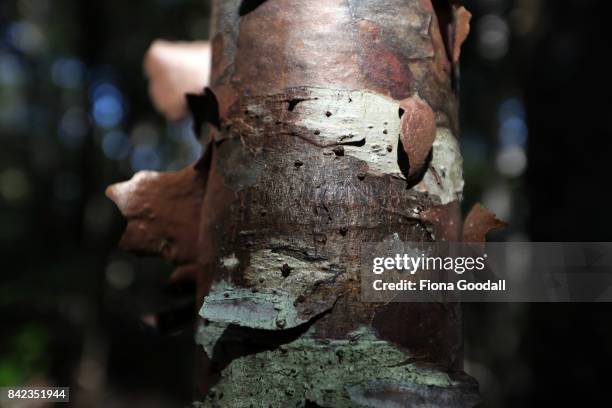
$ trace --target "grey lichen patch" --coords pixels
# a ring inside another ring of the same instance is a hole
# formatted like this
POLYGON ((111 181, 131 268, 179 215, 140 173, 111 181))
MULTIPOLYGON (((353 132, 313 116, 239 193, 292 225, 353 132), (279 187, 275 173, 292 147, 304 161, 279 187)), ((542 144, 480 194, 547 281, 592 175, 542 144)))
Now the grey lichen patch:
POLYGON ((317 253, 314 248, 303 242, 295 239, 289 240, 279 238, 270 240, 266 248, 257 250, 250 254, 249 266, 244 271, 245 284, 249 287, 264 290, 278 290, 289 294, 295 298, 294 305, 301 319, 309 319, 331 309, 342 291, 343 286, 348 276, 345 265, 337 259, 329 259, 317 253))
POLYGON ((435 140, 433 146, 432 159, 428 169, 421 182, 415 186, 416 190, 429 193, 429 194, 439 198, 440 204, 444 205, 454 201, 461 201, 464 184, 462 167, 463 162, 458 142, 449 129, 445 128, 438 128, 435 140))
POLYGON ((262 289, 256 290, 252 289, 235 287, 225 281, 221 281, 214 284, 205 299, 199 313, 201 317, 211 322, 223 324, 233 324, 244 327, 260 329, 274 330, 292 328, 307 322, 309 320, 300 318, 297 310, 294 305, 298 297, 281 289, 262 289))
MULTIPOLYGON (((234 360, 222 371, 220 380, 204 401, 200 403, 199 407, 303 407, 308 400, 321 406, 339 408, 372 406, 363 397, 364 393, 372 387, 373 382, 395 382, 400 389, 427 390, 433 394, 461 386, 447 374, 431 368, 419 367, 410 361, 410 355, 385 341, 378 339, 371 329, 361 328, 349 334, 345 340, 322 341, 314 338, 312 328, 298 339, 275 349, 241 357, 234 360)), ((428 402, 428 393, 418 392, 412 397, 405 393, 404 406, 413 406, 412 403, 428 402)), ((416 406, 439 406, 432 404, 416 406)))
POLYGON ((317 284, 334 279, 337 275, 335 267, 329 261, 322 259, 300 259, 294 256, 271 249, 262 249, 250 254, 250 265, 245 271, 244 277, 250 285, 260 288, 275 288, 287 293, 297 296, 307 293, 317 284))

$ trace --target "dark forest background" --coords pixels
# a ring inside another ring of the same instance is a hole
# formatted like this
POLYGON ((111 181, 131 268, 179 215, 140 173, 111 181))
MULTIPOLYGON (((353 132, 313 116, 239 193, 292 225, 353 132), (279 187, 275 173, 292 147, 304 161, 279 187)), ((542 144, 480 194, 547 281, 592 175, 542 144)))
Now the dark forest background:
MULTIPOLYGON (((179 309, 188 310, 191 294, 178 288, 162 290, 171 268, 161 260, 136 258, 115 248, 125 222, 104 194, 105 187, 142 169, 173 170, 192 162, 201 152, 191 133, 190 119, 168 124, 152 108, 142 67, 142 56, 153 39, 188 40, 207 39, 210 10, 206 0, 111 0, 92 2, 73 0, 0 0, 0 385, 71 385, 74 406, 179 407, 191 402, 194 359, 191 325, 169 319, 158 329, 148 324, 151 314, 179 309)), ((612 241, 609 197, 612 155, 611 93, 607 57, 611 49, 606 2, 589 0, 465 0, 474 15, 471 35, 464 47, 462 66, 462 145, 465 161, 465 209, 479 200, 512 226, 493 238, 520 241, 612 241)), ((612 360, 612 306, 605 304, 465 304, 466 370, 480 380, 485 407, 546 406, 554 404, 609 406, 607 380, 612 360)))

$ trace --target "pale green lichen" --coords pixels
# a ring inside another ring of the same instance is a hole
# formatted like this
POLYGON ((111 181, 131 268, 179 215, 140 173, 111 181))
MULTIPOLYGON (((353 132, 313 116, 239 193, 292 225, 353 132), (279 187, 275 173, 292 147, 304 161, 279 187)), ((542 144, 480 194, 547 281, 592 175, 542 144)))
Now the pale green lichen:
POLYGON ((279 289, 251 289, 235 287, 225 281, 215 283, 205 298, 199 314, 203 318, 212 322, 237 325, 250 328, 274 330, 295 327, 308 321, 300 318, 295 307, 297 296, 279 289))
MULTIPOLYGON (((337 263, 332 263, 313 254, 311 249, 302 243, 271 240, 269 249, 256 250, 250 256, 249 266, 243 271, 246 287, 237 287, 226 281, 220 281, 213 284, 209 293, 205 298, 199 314, 203 318, 198 327, 196 335, 196 342, 202 345, 209 357, 214 347, 226 328, 231 324, 245 328, 271 330, 284 330, 294 328, 303 324, 332 307, 338 295, 334 292, 326 292, 324 298, 316 295, 316 291, 328 284, 336 284, 343 270, 337 263)), ((228 269, 237 267, 240 261, 232 254, 221 259, 222 265, 228 269)))
POLYGON ((447 374, 434 369, 418 367, 409 361, 410 355, 385 341, 378 339, 370 329, 362 328, 350 334, 346 340, 321 341, 315 338, 312 329, 294 341, 271 350, 234 359, 222 372, 220 381, 203 402, 199 403, 199 407, 302 407, 308 400, 321 406, 337 408, 370 406, 360 402, 360 390, 371 385, 372 381, 393 381, 405 389, 453 388, 456 384, 447 374))

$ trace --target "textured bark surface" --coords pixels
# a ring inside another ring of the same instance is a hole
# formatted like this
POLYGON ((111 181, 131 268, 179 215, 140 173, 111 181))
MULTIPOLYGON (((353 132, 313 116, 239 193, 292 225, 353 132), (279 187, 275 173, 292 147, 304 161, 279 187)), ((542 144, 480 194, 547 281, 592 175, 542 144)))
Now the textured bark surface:
MULTIPOLYGON (((108 190, 130 221, 124 242, 132 249, 160 251, 198 281, 199 318, 197 340, 206 356, 201 371, 201 407, 294 406, 350 407, 473 406, 477 400, 477 385, 461 371, 461 313, 457 304, 364 303, 360 301, 359 255, 361 242, 398 238, 404 241, 461 240, 462 228, 459 211, 463 182, 458 140, 456 80, 459 49, 469 30, 469 13, 455 2, 422 0, 315 0, 300 2, 285 0, 250 1, 218 0, 214 7, 212 86, 201 96, 189 96, 198 132, 203 122, 212 123, 211 131, 199 134, 207 152, 196 166, 173 175, 162 175, 155 187, 145 183, 150 177, 141 177, 108 190), (120 189, 138 202, 133 208, 117 193, 120 189), (130 209, 148 207, 153 210, 142 213, 130 209), (142 231, 142 240, 132 236, 142 231)), ((469 229, 468 237, 484 236, 486 230, 469 229)), ((487 215, 480 211, 471 221, 478 223, 487 215)))

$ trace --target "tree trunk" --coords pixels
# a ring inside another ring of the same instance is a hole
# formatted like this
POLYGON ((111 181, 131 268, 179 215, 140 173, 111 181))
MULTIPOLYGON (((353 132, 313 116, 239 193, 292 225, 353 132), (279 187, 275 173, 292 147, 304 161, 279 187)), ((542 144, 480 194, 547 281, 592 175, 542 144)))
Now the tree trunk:
POLYGON ((468 31, 469 13, 451 0, 358 0, 260 1, 218 0, 214 2, 212 87, 203 95, 189 98, 206 155, 193 167, 174 174, 147 173, 108 190, 130 221, 123 243, 126 248, 162 253, 179 266, 173 278, 196 277, 201 306, 196 339, 207 355, 200 374, 203 407, 316 406, 328 407, 473 406, 477 399, 477 385, 461 371, 461 313, 458 304, 395 303, 379 304, 360 301, 360 244, 396 237, 404 241, 460 240, 461 228, 459 208, 463 184, 458 140, 456 80, 460 45, 468 31))

